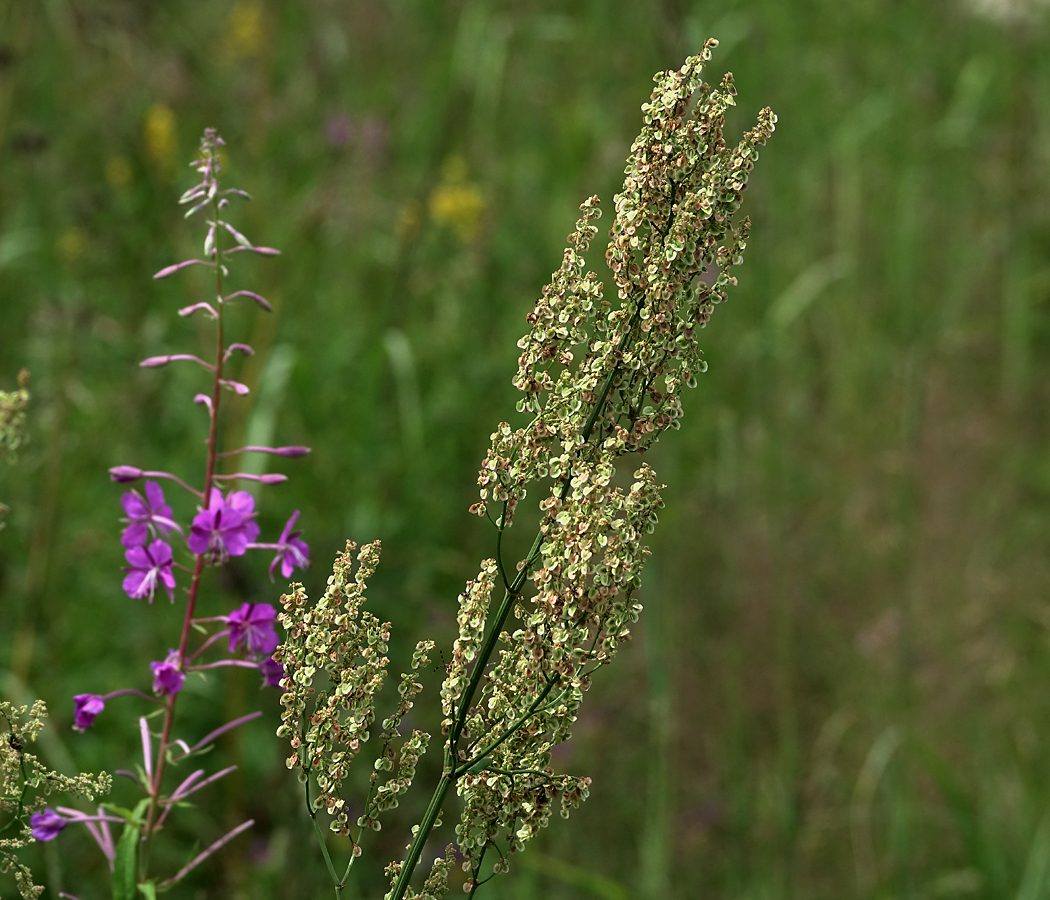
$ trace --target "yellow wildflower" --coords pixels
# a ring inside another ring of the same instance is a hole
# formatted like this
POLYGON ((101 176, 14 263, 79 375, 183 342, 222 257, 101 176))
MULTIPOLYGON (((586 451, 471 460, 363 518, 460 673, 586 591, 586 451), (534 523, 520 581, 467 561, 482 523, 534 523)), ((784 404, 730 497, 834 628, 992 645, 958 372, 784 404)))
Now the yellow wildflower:
POLYGON ((128 187, 132 179, 132 173, 130 164, 127 158, 123 156, 111 156, 105 163, 105 176, 108 183, 113 190, 120 190, 128 187))
POLYGON ((227 21, 227 31, 226 50, 231 59, 251 58, 260 54, 265 47, 266 39, 262 4, 256 0, 239 0, 231 11, 227 21))
POLYGON ((155 102, 147 111, 143 132, 143 137, 147 155, 157 164, 163 167, 169 166, 174 158, 176 147, 176 123, 174 111, 167 105, 155 102))
POLYGON ((465 160, 459 156, 452 156, 443 164, 441 181, 432 191, 429 198, 429 209, 432 219, 454 231, 461 240, 468 242, 475 238, 485 206, 484 198, 478 186, 467 179, 467 168, 465 160))
POLYGON ((82 228, 74 226, 61 233, 56 243, 56 249, 61 259, 67 263, 74 263, 83 256, 88 247, 88 237, 82 228))

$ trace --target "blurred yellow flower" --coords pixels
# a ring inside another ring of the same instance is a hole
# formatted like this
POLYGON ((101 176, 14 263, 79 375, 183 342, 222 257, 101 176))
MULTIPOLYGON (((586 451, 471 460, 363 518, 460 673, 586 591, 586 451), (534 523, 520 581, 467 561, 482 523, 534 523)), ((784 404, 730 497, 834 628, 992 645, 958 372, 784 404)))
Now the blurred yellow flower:
POLYGON ((61 259, 66 263, 74 263, 83 256, 88 247, 88 237, 82 228, 74 226, 68 229, 60 235, 56 243, 56 249, 61 259))
POLYGON ((417 200, 413 199, 406 202, 400 209, 396 226, 396 233, 399 239, 407 239, 413 236, 418 229, 422 219, 422 212, 421 205, 417 200))
POLYGON ((446 160, 442 168, 442 180, 432 191, 429 198, 429 209, 432 219, 454 231, 461 240, 469 242, 476 236, 485 204, 483 196, 478 186, 467 180, 467 168, 465 160, 459 156, 453 156, 446 160))
POLYGON ((143 137, 147 155, 157 164, 166 167, 173 161, 176 149, 176 124, 175 115, 171 108, 161 103, 154 103, 147 111, 143 132, 143 137))
POLYGON ((113 190, 120 190, 125 188, 131 183, 132 177, 131 165, 125 156, 112 156, 105 162, 105 176, 108 183, 113 190))
POLYGON ((258 55, 264 48, 266 40, 262 4, 256 0, 239 0, 230 13, 227 22, 226 51, 232 59, 249 58, 258 55))

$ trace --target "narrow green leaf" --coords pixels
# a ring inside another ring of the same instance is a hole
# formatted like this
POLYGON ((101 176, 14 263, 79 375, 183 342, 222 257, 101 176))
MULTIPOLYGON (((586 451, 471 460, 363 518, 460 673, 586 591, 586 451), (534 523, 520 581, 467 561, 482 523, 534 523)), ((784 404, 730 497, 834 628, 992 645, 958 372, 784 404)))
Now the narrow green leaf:
POLYGON ((145 815, 150 803, 150 798, 145 798, 137 804, 132 812, 131 818, 134 823, 141 825, 145 823, 145 815))
POLYGON ((113 900, 137 900, 136 883, 136 867, 139 836, 139 829, 129 821, 124 828, 116 849, 113 874, 113 900))
POLYGON ((142 893, 147 900, 156 900, 156 889, 154 881, 152 880, 137 885, 138 891, 142 893))

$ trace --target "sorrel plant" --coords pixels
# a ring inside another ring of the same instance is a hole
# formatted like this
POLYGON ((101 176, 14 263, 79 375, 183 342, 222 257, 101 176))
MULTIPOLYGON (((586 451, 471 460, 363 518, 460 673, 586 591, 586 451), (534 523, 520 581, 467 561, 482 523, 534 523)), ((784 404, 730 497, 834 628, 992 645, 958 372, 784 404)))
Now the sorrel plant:
MULTIPOLYGON (((588 198, 558 270, 528 317, 515 381, 524 425, 498 424, 479 474, 480 500, 470 511, 489 520, 494 530, 494 552, 459 597, 459 632, 441 691, 441 773, 421 821, 413 828, 406 856, 387 865, 389 899, 441 897, 457 859, 469 874, 464 888, 471 896, 547 823, 556 803, 564 817, 588 795, 590 778, 554 773, 550 749, 567 740, 593 673, 610 662, 642 610, 635 594, 663 490, 648 462, 638 462, 629 485, 617 484, 617 465, 648 450, 666 431, 680 427, 682 393, 706 367, 696 338, 732 284, 746 243, 750 222, 732 223, 759 150, 774 131, 776 116, 767 108, 734 148, 723 140, 724 115, 736 95, 731 73, 715 88, 701 79, 717 41, 711 40, 679 70, 659 73, 617 197, 606 258, 613 275, 618 302, 611 303, 583 258, 597 232, 598 198, 588 198), (409 884, 432 830, 440 824, 453 786, 462 801, 454 844, 436 858, 419 892, 409 884), (532 485, 540 490, 541 525, 527 553, 514 564, 505 557, 504 537, 532 485), (494 858, 491 876, 482 872, 486 858, 494 858)), ((367 582, 379 563, 380 543, 348 545, 335 561, 325 594, 312 604, 298 583, 282 600, 286 638, 273 657, 284 666, 282 735, 290 740, 289 768, 296 769, 338 899, 368 834, 409 789, 432 735, 418 729, 402 737, 401 721, 415 701, 434 641, 420 640, 398 687, 399 701, 383 724, 363 811, 353 822, 341 786, 377 719, 376 698, 385 681, 390 627, 363 607, 367 582), (350 839, 353 851, 342 873, 334 865, 316 815, 324 809, 332 831, 350 839)))

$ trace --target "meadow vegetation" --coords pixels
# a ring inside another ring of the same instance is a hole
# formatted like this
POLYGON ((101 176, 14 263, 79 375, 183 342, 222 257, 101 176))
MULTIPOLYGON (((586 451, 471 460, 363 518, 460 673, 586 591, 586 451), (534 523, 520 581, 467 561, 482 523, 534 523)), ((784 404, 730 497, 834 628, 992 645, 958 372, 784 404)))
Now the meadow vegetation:
MULTIPOLYGON (((507 2, 129 2, 72 0, 0 6, 0 390, 14 391, 20 368, 32 372, 27 441, 0 469, 0 499, 9 507, 0 536, 0 697, 20 706, 42 697, 51 713, 36 750, 58 772, 112 770, 115 745, 132 755, 139 737, 115 716, 75 735, 70 698, 87 684, 112 690, 166 651, 178 612, 131 602, 120 589, 120 491, 105 474, 115 464, 189 466, 201 455, 191 373, 137 371, 138 360, 207 337, 172 312, 207 283, 193 271, 153 284, 151 273, 198 250, 195 225, 172 225, 171 200, 189 185, 186 163, 208 125, 227 138, 230 177, 252 190, 244 230, 283 250, 281 259, 243 268, 276 310, 270 317, 231 308, 231 321, 257 350, 240 373, 255 399, 228 420, 225 444, 309 444, 314 452, 295 466, 294 499, 261 508, 263 531, 279 532, 289 503, 301 508, 314 560, 332 560, 347 540, 383 540, 383 562, 369 583, 370 609, 393 624, 392 671, 402 671, 421 635, 449 646, 456 630, 456 597, 489 549, 491 527, 466 513, 495 418, 514 404, 515 342, 574 225, 580 200, 597 193, 611 209, 652 72, 677 66, 710 35, 721 40, 709 81, 731 69, 744 104, 728 112, 727 135, 739 135, 767 103, 780 121, 745 194, 753 230, 739 285, 701 340, 710 370, 686 396, 682 430, 646 456, 670 490, 643 579, 637 639, 595 683, 557 766, 593 777, 589 798, 566 824, 556 820, 488 891, 492 898, 1038 898, 1050 890, 1050 606, 1050 453, 1047 421, 1050 276, 1050 25, 1041 3, 892 0, 507 2)), ((205 730, 263 707, 263 718, 223 737, 212 764, 240 767, 217 787, 222 804, 183 811, 180 837, 206 845, 250 817, 256 829, 186 880, 201 896, 298 898, 330 890, 276 732, 280 710, 249 672, 195 684, 181 701, 205 730)), ((63 840, 24 854, 54 895, 105 869, 90 841, 63 840)), ((221 573, 228 596, 275 603, 283 588, 235 559, 221 573)), ((321 596, 328 568, 319 562, 302 577, 308 595, 321 596)), ((418 763, 428 783, 441 774, 439 753, 418 763)), ((379 867, 361 870, 361 890, 386 883, 379 867)), ((437 693, 440 670, 425 673, 425 695, 437 693)), ((609 283, 600 252, 587 261, 609 283)))

